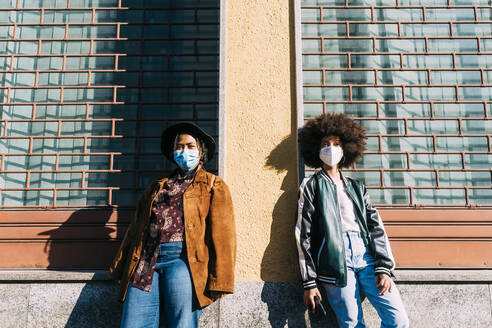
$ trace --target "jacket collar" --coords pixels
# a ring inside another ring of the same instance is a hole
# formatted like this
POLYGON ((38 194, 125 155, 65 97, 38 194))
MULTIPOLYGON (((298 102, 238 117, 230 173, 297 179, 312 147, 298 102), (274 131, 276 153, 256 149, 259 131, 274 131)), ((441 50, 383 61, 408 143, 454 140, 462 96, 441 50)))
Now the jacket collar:
MULTIPOLYGON (((340 175, 344 183, 344 187, 347 192, 354 202, 356 206, 356 208, 361 212, 359 213, 363 213, 357 200, 358 198, 356 193, 352 184, 342 172, 340 170, 340 175)), ((333 185, 335 185, 332 178, 322 169, 320 170, 320 175, 326 179, 333 185)))

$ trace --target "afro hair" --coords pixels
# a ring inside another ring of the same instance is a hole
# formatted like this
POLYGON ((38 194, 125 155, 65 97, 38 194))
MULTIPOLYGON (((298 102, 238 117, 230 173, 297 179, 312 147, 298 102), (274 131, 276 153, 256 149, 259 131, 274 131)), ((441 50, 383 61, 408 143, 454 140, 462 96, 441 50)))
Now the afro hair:
POLYGON ((358 161, 361 157, 366 148, 366 137, 364 127, 345 114, 327 113, 329 114, 323 114, 308 120, 300 131, 299 135, 301 154, 304 160, 305 164, 313 168, 319 168, 323 166, 323 163, 319 157, 319 153, 322 139, 327 136, 333 135, 337 136, 341 139, 343 151, 343 157, 338 167, 352 167, 354 163, 358 161))

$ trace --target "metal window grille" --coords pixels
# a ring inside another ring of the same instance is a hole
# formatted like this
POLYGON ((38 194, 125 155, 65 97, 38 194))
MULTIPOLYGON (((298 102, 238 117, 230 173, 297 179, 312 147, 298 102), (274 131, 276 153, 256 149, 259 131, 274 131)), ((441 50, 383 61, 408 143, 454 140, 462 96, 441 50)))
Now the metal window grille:
MULTIPOLYGON (((492 7, 488 0, 349 0, 301 0, 301 7, 304 119, 308 119, 325 112, 344 112, 358 119, 366 128, 368 135, 367 151, 361 162, 344 173, 362 180, 368 186, 373 202, 380 206, 403 207, 485 207, 492 205, 492 67, 492 7)), ((313 172, 307 167, 306 175, 313 172)))
MULTIPOLYGON (((182 121, 193 121, 217 138, 219 2, 212 0, 175 1, 75 0, 0 0, 0 171, 1 205, 4 209, 48 208, 133 207, 141 190, 154 179, 171 169, 160 153, 160 134, 167 125, 182 121)), ((217 165, 215 161, 207 165, 214 172, 217 165)))

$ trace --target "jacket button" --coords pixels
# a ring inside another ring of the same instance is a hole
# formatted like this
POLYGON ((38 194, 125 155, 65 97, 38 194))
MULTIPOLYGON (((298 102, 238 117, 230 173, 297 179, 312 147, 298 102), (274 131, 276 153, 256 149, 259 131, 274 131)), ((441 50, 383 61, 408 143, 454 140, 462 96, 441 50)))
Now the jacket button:
POLYGON ((194 224, 188 224, 188 226, 190 229, 194 228, 194 224))

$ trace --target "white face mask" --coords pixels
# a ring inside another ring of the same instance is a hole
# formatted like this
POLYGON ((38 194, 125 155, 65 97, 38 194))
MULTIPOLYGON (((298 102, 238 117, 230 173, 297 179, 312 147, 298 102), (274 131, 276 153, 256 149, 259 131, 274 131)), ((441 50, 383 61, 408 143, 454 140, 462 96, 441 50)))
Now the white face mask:
POLYGON ((329 147, 324 147, 320 149, 319 157, 324 163, 330 166, 334 166, 338 164, 342 158, 343 156, 343 151, 341 147, 337 146, 327 146, 329 147))

